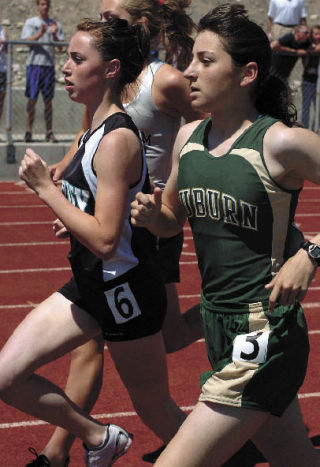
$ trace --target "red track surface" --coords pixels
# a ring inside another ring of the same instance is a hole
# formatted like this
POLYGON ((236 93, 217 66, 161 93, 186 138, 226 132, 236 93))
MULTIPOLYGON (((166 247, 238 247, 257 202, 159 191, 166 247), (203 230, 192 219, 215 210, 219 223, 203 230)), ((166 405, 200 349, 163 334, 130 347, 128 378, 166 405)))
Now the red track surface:
MULTIPOLYGON (((0 187, 0 310, 1 318, 0 341, 1 347, 16 326, 32 307, 54 291, 71 276, 66 256, 69 242, 56 240, 52 234, 51 223, 54 215, 21 183, 1 182, 0 187)), ((123 426, 135 434, 135 441, 128 454, 119 460, 116 465, 120 467, 129 467, 148 466, 141 459, 142 454, 158 447, 161 443, 142 423, 135 414, 127 393, 116 372, 106 348, 104 384, 100 397, 92 413, 104 422, 112 421, 123 426)), ((24 466, 31 458, 27 448, 31 445, 40 453, 54 428, 0 403, 0 467, 24 466)), ((308 373, 304 384, 299 393, 300 401, 305 421, 310 430, 310 436, 320 435, 320 395, 319 388, 320 378, 318 370, 320 357, 318 353, 320 332, 320 284, 318 275, 312 285, 304 302, 304 306, 309 327, 311 350, 308 373)), ((179 405, 189 410, 195 404, 199 391, 199 374, 208 368, 204 342, 196 342, 188 348, 168 356, 168 363, 172 395, 179 405)), ((182 283, 178 285, 182 312, 199 301, 200 283, 190 230, 186 227, 184 249, 181 259, 181 271, 182 283)), ((320 187, 308 184, 302 194, 296 220, 308 238, 320 230, 320 213, 316 210, 320 200, 320 187)), ((67 356, 41 369, 41 373, 63 387, 67 376, 69 360, 67 356)), ((72 448, 70 467, 79 467, 83 465, 81 444, 78 440, 72 448)))

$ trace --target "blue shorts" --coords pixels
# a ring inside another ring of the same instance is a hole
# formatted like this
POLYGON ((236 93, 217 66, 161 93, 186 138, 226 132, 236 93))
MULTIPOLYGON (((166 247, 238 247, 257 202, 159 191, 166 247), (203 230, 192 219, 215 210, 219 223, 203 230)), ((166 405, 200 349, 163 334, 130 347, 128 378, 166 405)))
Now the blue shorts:
POLYGON ((142 266, 137 266, 121 276, 104 284, 103 288, 94 290, 84 284, 78 285, 74 277, 59 290, 63 296, 93 316, 98 322, 102 330, 105 339, 111 341, 123 341, 137 339, 155 334, 161 330, 166 311, 166 294, 164 286, 158 275, 142 266))
POLYGON ((26 79, 26 83, 25 96, 32 100, 36 100, 40 91, 44 100, 48 99, 52 99, 54 97, 55 79, 55 71, 54 67, 48 66, 32 65, 27 66, 26 79))

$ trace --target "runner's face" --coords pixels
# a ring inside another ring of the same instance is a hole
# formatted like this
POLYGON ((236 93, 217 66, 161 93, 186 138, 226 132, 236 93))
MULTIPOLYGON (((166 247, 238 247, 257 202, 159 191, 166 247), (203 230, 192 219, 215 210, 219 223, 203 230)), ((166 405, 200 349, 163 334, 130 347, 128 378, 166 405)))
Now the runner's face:
POLYGON ((92 44, 92 40, 89 33, 82 31, 78 31, 71 39, 68 50, 68 58, 62 69, 65 76, 66 90, 69 94, 70 98, 75 101, 87 104, 95 104, 100 101, 102 95, 105 90, 105 77, 106 65, 97 49, 92 44))
POLYGON ((192 107, 208 112, 217 111, 230 103, 231 104, 240 82, 240 68, 235 67, 230 56, 225 50, 220 40, 218 35, 210 31, 206 30, 198 34, 193 49, 193 58, 188 68, 184 71, 184 76, 190 80, 192 107))
POLYGON ((129 25, 133 24, 133 19, 126 9, 121 6, 123 2, 121 1, 123 0, 102 0, 100 10, 100 15, 101 21, 105 21, 107 18, 114 17, 127 20, 129 24, 129 25))

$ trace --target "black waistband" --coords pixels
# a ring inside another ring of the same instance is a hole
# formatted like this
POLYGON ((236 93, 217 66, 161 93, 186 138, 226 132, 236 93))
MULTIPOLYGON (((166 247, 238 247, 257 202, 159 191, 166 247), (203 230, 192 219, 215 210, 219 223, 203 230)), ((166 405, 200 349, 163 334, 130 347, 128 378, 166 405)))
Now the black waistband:
POLYGON ((278 23, 273 23, 276 24, 277 24, 287 28, 292 28, 296 26, 296 24, 292 25, 288 25, 277 22, 278 23))

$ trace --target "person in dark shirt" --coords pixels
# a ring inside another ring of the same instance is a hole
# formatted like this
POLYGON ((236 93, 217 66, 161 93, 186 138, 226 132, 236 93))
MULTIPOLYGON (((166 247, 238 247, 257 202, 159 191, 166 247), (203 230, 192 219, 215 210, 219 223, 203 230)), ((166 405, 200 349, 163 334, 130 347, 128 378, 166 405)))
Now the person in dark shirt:
POLYGON ((316 25, 312 27, 310 35, 311 43, 310 48, 307 55, 302 58, 303 67, 304 67, 301 90, 302 90, 302 123, 304 127, 314 129, 315 121, 315 117, 311 123, 310 121, 310 108, 312 103, 316 109, 316 93, 318 74, 318 69, 320 53, 320 25, 316 25))
POLYGON ((294 33, 290 33, 283 36, 271 43, 271 48, 273 52, 272 73, 281 78, 285 81, 287 81, 299 57, 303 57, 307 54, 307 50, 311 44, 309 36, 309 28, 305 25, 300 25, 295 28, 294 33))

